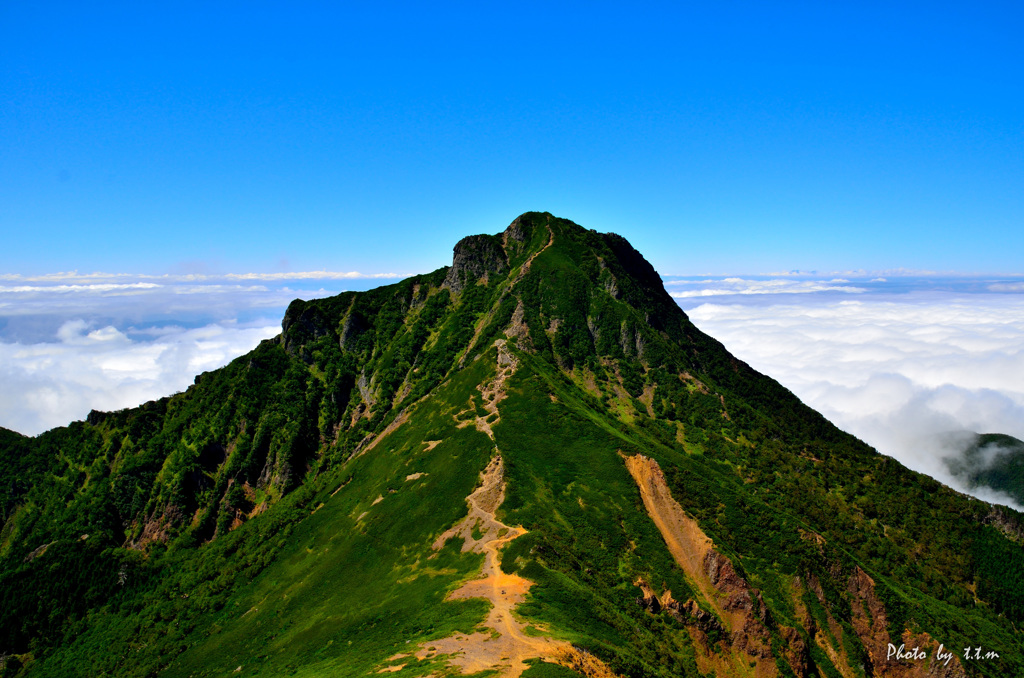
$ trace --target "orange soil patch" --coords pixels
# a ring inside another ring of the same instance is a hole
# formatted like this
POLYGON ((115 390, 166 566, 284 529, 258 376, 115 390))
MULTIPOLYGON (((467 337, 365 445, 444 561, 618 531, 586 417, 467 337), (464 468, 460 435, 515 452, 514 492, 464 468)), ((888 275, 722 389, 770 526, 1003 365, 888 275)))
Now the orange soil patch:
POLYGON ((722 610, 715 604, 717 593, 705 576, 703 565, 705 557, 713 548, 713 543, 672 498, 662 471, 655 461, 642 455, 624 458, 627 468, 639 487, 646 510, 662 534, 671 553, 708 602, 721 614, 722 610))
MULTIPOLYGON (((716 649, 717 645, 709 644, 704 632, 692 627, 688 629, 697 651, 695 655, 699 670, 723 675, 765 678, 777 676, 778 670, 772 657, 769 633, 758 613, 757 607, 764 606, 758 591, 752 589, 735 571, 729 559, 714 549, 714 544, 672 497, 663 473, 656 461, 640 454, 624 458, 627 468, 637 484, 647 512, 659 530, 673 557, 683 570, 695 590, 718 616, 730 635, 723 653, 716 649), (756 608, 752 602, 755 597, 761 602, 756 608)), ((663 597, 670 598, 670 592, 666 592, 663 597)))
POLYGON ((617 678, 616 674, 611 671, 608 666, 585 650, 571 646, 566 650, 560 650, 556 655, 556 662, 590 678, 617 678))

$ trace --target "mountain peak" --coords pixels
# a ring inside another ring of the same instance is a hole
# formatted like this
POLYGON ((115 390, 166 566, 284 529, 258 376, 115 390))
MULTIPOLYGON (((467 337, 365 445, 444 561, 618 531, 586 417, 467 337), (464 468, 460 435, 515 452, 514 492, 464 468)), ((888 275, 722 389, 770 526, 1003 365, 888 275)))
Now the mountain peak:
POLYGON ((536 258, 542 258, 537 265, 555 277, 582 275, 587 280, 578 282, 604 291, 615 299, 637 307, 657 329, 663 329, 672 322, 669 318, 685 319, 685 315, 667 293, 660 277, 651 264, 623 236, 613 233, 600 233, 545 212, 526 212, 515 218, 502 233, 493 236, 483 235, 465 237, 455 245, 453 263, 448 272, 444 286, 457 294, 469 283, 490 282, 492 278, 509 272, 511 286, 520 282, 529 274, 536 258))

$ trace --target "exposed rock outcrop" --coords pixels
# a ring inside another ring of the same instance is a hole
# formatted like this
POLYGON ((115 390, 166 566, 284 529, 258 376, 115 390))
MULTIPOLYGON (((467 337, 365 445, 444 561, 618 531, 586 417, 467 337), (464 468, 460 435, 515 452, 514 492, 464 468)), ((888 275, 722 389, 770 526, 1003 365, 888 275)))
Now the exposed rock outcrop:
POLYGON ((333 334, 334 329, 331 322, 323 313, 320 307, 297 299, 289 305, 282 320, 282 326, 281 343, 285 350, 294 355, 299 355, 309 362, 311 359, 301 353, 305 345, 323 337, 333 334))
POLYGON ((523 243, 527 240, 528 236, 527 228, 522 215, 512 221, 503 233, 503 238, 507 244, 510 239, 518 243, 523 243))
POLYGON ((989 524, 993 526, 1010 539, 1019 543, 1024 542, 1024 522, 1021 518, 1021 514, 999 505, 993 505, 988 514, 983 520, 984 524, 989 524))
POLYGON ((682 623, 694 626, 706 634, 714 632, 726 633, 726 630, 714 615, 702 609, 692 598, 682 602, 675 600, 670 590, 666 590, 660 597, 643 578, 639 578, 635 583, 642 591, 642 595, 636 598, 637 605, 655 614, 663 612, 682 623))
POLYGON ((135 550, 143 550, 150 544, 156 542, 167 542, 169 538, 172 527, 183 522, 185 515, 177 505, 166 505, 161 513, 156 511, 143 523, 142 533, 137 538, 127 544, 127 548, 135 550))
POLYGON ((487 279, 490 274, 499 274, 508 270, 508 260, 500 238, 489 235, 466 236, 454 246, 453 264, 449 269, 442 286, 456 293, 468 286, 487 279))
POLYGON ((852 624, 869 656, 871 675, 890 676, 901 678, 966 678, 966 673, 956 653, 947 662, 939 662, 935 656, 940 644, 927 633, 914 634, 905 629, 901 638, 891 638, 888 629, 888 616, 884 605, 877 594, 875 581, 859 567, 855 567, 849 579, 847 591, 852 597, 852 624), (897 648, 900 653, 894 653, 892 648, 897 648), (900 652, 910 655, 901 657, 900 652))
POLYGON ((342 350, 350 349, 355 340, 369 329, 369 324, 358 311, 352 311, 346 317, 342 324, 339 340, 339 345, 342 350))

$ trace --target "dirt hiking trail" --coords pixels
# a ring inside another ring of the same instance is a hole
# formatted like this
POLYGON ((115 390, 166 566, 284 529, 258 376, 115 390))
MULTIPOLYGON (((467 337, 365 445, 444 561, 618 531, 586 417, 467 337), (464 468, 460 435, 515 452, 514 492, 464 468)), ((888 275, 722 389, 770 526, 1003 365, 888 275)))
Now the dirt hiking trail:
MULTIPOLYGON (((496 455, 481 474, 481 484, 467 499, 469 513, 464 519, 440 536, 433 544, 433 549, 439 549, 450 539, 457 536, 463 539, 462 550, 483 553, 485 557, 480 576, 467 582, 450 594, 447 599, 484 598, 493 604, 480 630, 470 634, 459 634, 427 643, 414 654, 418 660, 448 655, 447 661, 466 675, 493 669, 503 678, 518 678, 528 667, 526 660, 538 658, 568 666, 593 678, 614 678, 614 674, 599 660, 566 642, 539 635, 539 629, 528 635, 527 625, 513 616, 513 608, 524 600, 532 582, 517 575, 504 573, 500 566, 500 551, 507 543, 527 533, 523 527, 508 527, 493 515, 504 499, 503 463, 500 455, 496 455)), ((403 666, 384 667, 380 672, 398 672, 403 666)), ((410 655, 397 655, 390 660, 397 661, 410 655)))
POLYGON ((516 678, 528 667, 523 660, 535 658, 555 658, 559 650, 572 649, 569 644, 542 637, 525 635, 525 625, 513 616, 512 609, 523 600, 532 583, 518 575, 501 572, 499 551, 506 544, 527 532, 524 528, 506 526, 495 518, 494 512, 504 499, 503 464, 500 456, 495 456, 482 474, 482 483, 467 499, 470 509, 465 519, 439 537, 433 546, 438 550, 450 537, 461 536, 464 540, 462 550, 484 553, 485 559, 480 577, 467 582, 449 595, 449 599, 486 598, 493 606, 482 625, 493 632, 479 631, 469 635, 459 634, 430 643, 415 655, 420 659, 442 654, 451 654, 450 663, 466 674, 497 668, 500 676, 516 678), (480 537, 473 540, 474 530, 480 537))
MULTIPOLYGON (((493 457, 480 475, 480 484, 466 499, 469 510, 467 516, 440 535, 431 546, 437 552, 453 537, 463 539, 462 552, 472 551, 485 556, 480 576, 467 582, 449 594, 448 600, 483 598, 493 604, 480 629, 471 634, 459 634, 425 643, 414 654, 420 660, 445 656, 448 664, 466 674, 495 669, 501 678, 518 678, 528 667, 525 660, 540 659, 560 664, 592 678, 615 678, 615 674, 597 658, 567 642, 544 636, 542 628, 534 627, 527 634, 527 625, 516 618, 511 611, 526 597, 532 582, 516 574, 505 574, 500 567, 500 551, 506 544, 528 532, 522 526, 509 527, 494 516, 505 497, 504 465, 500 451, 495 447, 493 457)), ((492 344, 497 348, 496 371, 494 377, 478 386, 488 416, 459 421, 459 427, 474 424, 494 442, 493 426, 500 421, 499 404, 506 396, 505 385, 520 364, 502 338, 492 344)), ((394 664, 410 657, 410 653, 400 653, 388 658, 390 665, 379 669, 378 673, 401 671, 405 664, 394 664)))

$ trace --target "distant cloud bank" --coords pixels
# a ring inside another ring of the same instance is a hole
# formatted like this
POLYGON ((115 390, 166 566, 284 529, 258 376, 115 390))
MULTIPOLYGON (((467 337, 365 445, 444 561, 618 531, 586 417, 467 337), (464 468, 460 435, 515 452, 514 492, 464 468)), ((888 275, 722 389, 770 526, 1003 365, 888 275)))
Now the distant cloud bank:
POLYGON ((163 327, 149 334, 133 337, 111 325, 95 327, 80 318, 62 324, 52 341, 27 344, 0 342, 0 376, 5 386, 0 392, 0 425, 28 434, 34 434, 83 418, 91 409, 112 410, 135 405, 184 390, 191 384, 196 374, 225 365, 232 359, 252 349, 262 340, 272 337, 280 331, 279 324, 253 323, 249 325, 225 322, 195 328, 163 327))
POLYGON ((802 280, 778 279, 758 280, 730 277, 730 278, 699 280, 676 280, 665 282, 671 296, 678 299, 732 295, 802 294, 825 292, 838 292, 855 294, 866 292, 866 288, 850 285, 848 280, 843 279, 821 280, 802 280))
POLYGON ((76 271, 34 275, 12 274, 0 274, 0 281, 25 282, 93 284, 102 283, 114 283, 127 279, 140 281, 145 280, 155 280, 170 284, 188 282, 207 282, 248 280, 271 281, 312 280, 354 280, 365 279, 370 280, 403 278, 408 276, 395 273, 378 273, 368 274, 354 271, 348 272, 316 271, 294 272, 271 272, 209 274, 205 273, 155 274, 106 273, 98 272, 82 274, 76 271))
MULTIPOLYGON (((966 492, 940 460, 951 452, 936 436, 953 431, 996 432, 1024 438, 1024 298, 1023 287, 1000 285, 996 291, 987 281, 959 282, 961 286, 978 292, 949 291, 950 281, 933 281, 930 290, 920 283, 910 292, 897 294, 883 287, 853 299, 832 294, 813 299, 779 296, 759 304, 732 297, 686 306, 687 313, 698 327, 723 342, 730 351, 756 369, 777 379, 812 407, 843 428, 911 468, 925 473, 966 492)), ((975 491, 980 498, 1012 504, 1007 497, 975 491)))
POLYGON ((222 366, 278 333, 284 310, 293 299, 324 297, 343 291, 336 283, 343 280, 347 288, 364 289, 380 284, 379 278, 355 273, 305 272, 307 273, 155 276, 65 273, 41 276, 0 275, 0 379, 6 388, 0 390, 0 426, 31 435, 84 418, 91 409, 118 410, 186 389, 198 373, 222 366))

